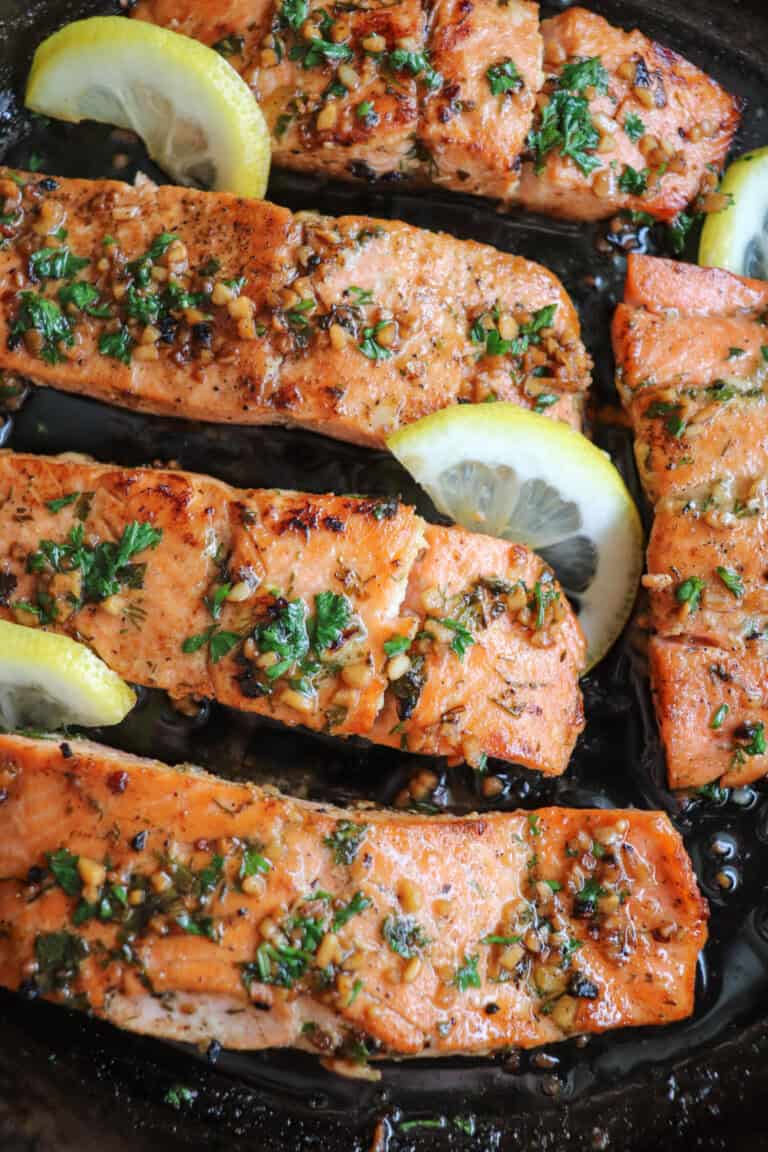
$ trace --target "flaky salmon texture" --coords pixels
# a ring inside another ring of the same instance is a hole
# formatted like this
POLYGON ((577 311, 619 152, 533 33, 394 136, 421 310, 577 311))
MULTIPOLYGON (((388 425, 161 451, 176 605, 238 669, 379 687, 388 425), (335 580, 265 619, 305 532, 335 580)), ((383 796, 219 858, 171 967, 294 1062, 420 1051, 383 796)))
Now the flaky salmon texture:
POLYGON ((0 372, 144 412, 222 423, 299 425, 340 439, 378 447, 399 428, 454 403, 505 399, 580 428, 591 367, 574 307, 558 279, 543 266, 483 245, 421 230, 402 223, 354 216, 336 219, 309 212, 297 214, 262 201, 141 182, 136 188, 120 182, 56 179, 0 168, 0 372))
POLYGON ((323 496, 268 490, 240 490, 192 473, 117 467, 0 452, 0 617, 63 632, 87 643, 108 665, 130 682, 166 690, 174 697, 210 697, 232 707, 339 736, 359 736, 412 752, 450 756, 481 768, 489 755, 555 774, 563 773, 584 719, 578 680, 586 657, 582 630, 549 567, 524 546, 428 524, 396 499, 323 496))
POLYGON ((371 1057, 488 1053, 511 1045, 528 1047, 616 1027, 670 1023, 692 1013, 697 955, 706 941, 706 908, 679 836, 663 813, 562 809, 437 818, 364 809, 344 812, 243 784, 225 782, 192 768, 171 768, 91 744, 0 735, 0 985, 90 1011, 124 1028, 169 1039, 249 1049, 292 1045, 322 1055, 339 1071, 352 1070, 371 1057))
POLYGON ((428 182, 575 219, 600 219, 623 209, 641 210, 669 220, 714 185, 739 121, 738 103, 697 67, 637 31, 625 32, 579 6, 539 23, 539 6, 526 0, 429 0, 378 0, 361 4, 327 4, 320 0, 233 0, 226 4, 193 0, 140 0, 135 15, 213 45, 242 73, 260 102, 271 130, 274 161, 279 165, 347 177, 428 182))
POLYGON ((650 593, 653 637, 650 647, 651 674, 671 785, 675 787, 699 787, 719 779, 727 786, 744 785, 768 773, 768 680, 765 641, 768 618, 766 540, 768 536, 768 404, 768 285, 721 271, 639 256, 630 256, 624 304, 618 307, 613 325, 619 388, 635 426, 638 468, 655 510, 645 583, 650 593))

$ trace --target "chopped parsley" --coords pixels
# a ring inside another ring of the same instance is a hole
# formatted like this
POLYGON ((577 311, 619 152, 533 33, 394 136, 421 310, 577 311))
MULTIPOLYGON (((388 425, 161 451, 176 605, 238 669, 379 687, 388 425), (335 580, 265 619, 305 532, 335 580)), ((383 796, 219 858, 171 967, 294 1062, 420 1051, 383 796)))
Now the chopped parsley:
POLYGON ((557 303, 542 307, 535 312, 531 320, 519 325, 517 337, 507 340, 502 338, 498 326, 500 315, 498 305, 491 312, 480 317, 474 322, 470 330, 470 340, 476 344, 485 344, 484 354, 490 356, 511 354, 515 356, 523 356, 530 346, 540 344, 542 330, 552 326, 557 307, 557 303), (486 319, 488 315, 495 322, 495 326, 486 327, 486 319))
POLYGON ((302 66, 305 70, 315 67, 325 62, 340 62, 348 60, 352 55, 352 51, 349 45, 344 43, 335 43, 319 38, 314 38, 306 44, 296 45, 289 52, 289 59, 300 61, 302 66))
POLYGON ((336 647, 353 614, 351 604, 346 596, 328 591, 324 591, 315 596, 315 614, 312 624, 312 644, 317 652, 336 647))
POLYGON ((77 977, 81 962, 88 953, 88 944, 78 936, 66 931, 52 933, 41 933, 36 936, 34 946, 39 971, 35 982, 45 991, 60 987, 77 977))
POLYGON ((733 569, 728 567, 718 566, 716 570, 718 576, 730 593, 737 599, 741 598, 744 594, 744 588, 743 581, 739 573, 733 569))
POLYGON ((396 635, 385 641, 383 646, 385 654, 390 657, 406 652, 410 647, 412 642, 410 638, 406 636, 396 635))
POLYGON ((359 915, 372 905, 372 900, 361 893, 357 891, 348 904, 337 910, 334 914, 331 927, 332 931, 336 932, 355 916, 359 915))
POLYGON ((210 626, 200 633, 188 637, 182 642, 181 649, 185 654, 193 654, 208 644, 211 664, 217 664, 234 648, 241 638, 240 634, 231 631, 221 630, 215 624, 210 626))
POLYGON ((624 130, 631 141, 637 143, 645 134, 645 125, 639 116, 633 112, 629 112, 625 117, 624 124, 624 130))
POLYGON ((375 127, 379 122, 379 117, 374 105, 370 100, 360 102, 355 109, 356 118, 362 121, 367 128, 375 127))
POLYGON ((737 750, 738 762, 743 762, 743 756, 752 757, 765 754, 767 745, 763 721, 743 724, 743 736, 738 739, 737 750))
POLYGON ((247 845, 243 852, 239 874, 240 879, 257 875, 266 875, 272 868, 271 862, 261 854, 258 846, 247 845))
POLYGON ((523 86, 523 80, 512 58, 507 57, 496 64, 489 67, 486 71, 486 75, 492 95, 501 95, 509 91, 519 91, 523 86))
POLYGON ((729 711, 729 705, 726 703, 722 703, 715 711, 712 716, 710 723, 710 729, 717 731, 717 730, 721 729, 729 711))
POLYGON ((478 955, 476 954, 470 957, 465 956, 462 964, 457 970, 454 977, 454 983, 459 991, 463 992, 470 988, 480 988, 482 984, 480 976, 477 969, 478 961, 478 955))
POLYGON ((705 588, 705 582, 697 577, 689 577, 677 586, 675 592, 676 601, 681 604, 688 604, 690 614, 694 614, 698 610, 700 603, 701 595, 705 588))
POLYGON ((682 414, 682 406, 677 403, 657 400, 652 402, 646 409, 644 415, 651 419, 664 418, 664 426, 667 433, 674 437, 680 439, 686 427, 682 414))
POLYGON ((598 56, 570 63, 563 68, 558 81, 558 86, 542 112, 538 127, 529 133, 528 145, 534 156, 536 171, 541 172, 547 155, 555 149, 573 161, 584 175, 588 175, 602 166, 600 160, 593 154, 600 142, 600 136, 591 118, 588 99, 583 94, 586 88, 593 88, 598 92, 606 92, 609 77, 598 56))
POLYGON ((332 851, 336 865, 351 865, 355 859, 361 844, 365 837, 367 830, 367 824, 358 824, 348 820, 341 820, 336 825, 334 832, 324 837, 323 844, 332 851))
POLYGON ((389 54, 388 62, 393 71, 409 71, 414 78, 421 75, 428 90, 437 90, 442 86, 443 78, 431 65, 427 54, 423 52, 417 52, 400 49, 396 49, 389 54))
POLYGON ((391 350, 378 343, 377 336, 381 329, 387 326, 390 321, 380 321, 372 327, 365 328, 363 332, 363 338, 358 346, 363 355, 372 360, 376 361, 389 359, 393 356, 391 350))
POLYGON ((98 342, 98 350, 103 355, 117 360, 126 365, 130 364, 132 352, 135 345, 135 341, 127 327, 123 324, 116 332, 103 332, 100 336, 98 342))
POLYGON ((382 935, 392 951, 406 959, 410 959, 417 955, 429 942, 422 927, 413 916, 387 916, 382 925, 382 935))
POLYGON ((70 279, 89 264, 88 259, 77 257, 72 254, 66 245, 54 248, 43 248, 34 253, 29 260, 29 270, 30 278, 34 280, 49 279, 70 279))
POLYGON ((690 232, 700 215, 681 212, 668 224, 667 229, 673 252, 677 255, 682 255, 690 232))
POLYGON ((576 893, 574 899, 577 906, 578 913, 584 917, 592 917, 595 913, 598 899, 606 894, 605 890, 594 877, 590 877, 585 880, 581 890, 576 893))
POLYGON ((544 627, 546 616, 546 609, 553 603, 559 600, 559 593, 552 583, 552 575, 545 572, 534 586, 533 595, 536 612, 535 628, 538 632, 544 627))
POLYGON ((99 303, 99 292, 93 285, 84 281, 75 281, 61 287, 58 291, 58 298, 62 307, 72 306, 78 310, 84 312, 92 317, 104 319, 111 318, 112 312, 107 304, 99 303))
POLYGON ((619 188, 628 194, 635 195, 641 195, 647 191, 648 185, 648 169, 638 171, 630 165, 625 165, 619 177, 618 182, 619 188))
POLYGON ((46 502, 46 506, 53 514, 57 513, 66 507, 76 502, 80 496, 80 492, 74 492, 57 499, 53 499, 46 502))
POLYGON ((213 49, 224 57, 239 56, 243 54, 245 42, 243 36, 239 35, 231 34, 217 41, 211 45, 213 49))
POLYGON ((27 568, 30 572, 41 573, 49 569, 55 572, 66 572, 79 569, 83 577, 83 601, 98 602, 117 594, 123 586, 137 588, 143 585, 145 565, 131 563, 133 557, 142 551, 155 548, 162 538, 162 531, 145 522, 132 521, 124 528, 118 543, 105 541, 92 548, 86 545, 83 522, 73 525, 65 543, 59 543, 49 540, 39 541, 38 550, 28 555, 27 568))
POLYGON ((74 897, 79 895, 82 889, 82 882, 78 868, 79 857, 70 853, 66 848, 62 848, 46 855, 47 866, 57 883, 67 895, 74 897))
POLYGON ((452 651, 462 660, 468 649, 476 642, 469 629, 459 621, 452 618, 447 617, 440 619, 439 623, 454 633, 450 646, 452 651))
POLYGON ((165 1103, 178 1110, 193 1103, 196 1097, 196 1092, 183 1085, 177 1084, 169 1088, 163 1099, 165 1103))
POLYGON ((309 9, 309 4, 308 0, 284 0, 279 8, 279 17, 280 23, 297 31, 308 17, 309 9))
POLYGON ((61 362, 63 358, 59 345, 72 346, 75 340, 68 321, 56 303, 43 297, 32 291, 23 291, 20 295, 20 306, 16 319, 11 328, 10 342, 13 347, 20 336, 29 331, 37 331, 43 339, 39 354, 41 359, 52 365, 61 362))

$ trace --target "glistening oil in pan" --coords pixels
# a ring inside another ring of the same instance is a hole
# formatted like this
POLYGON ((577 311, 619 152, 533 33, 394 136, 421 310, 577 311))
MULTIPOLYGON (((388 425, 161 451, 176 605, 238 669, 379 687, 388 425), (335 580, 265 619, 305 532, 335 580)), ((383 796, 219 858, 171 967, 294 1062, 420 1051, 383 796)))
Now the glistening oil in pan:
MULTIPOLYGON (((659 807, 669 811, 683 833, 711 908, 711 939, 700 967, 696 1014, 691 1021, 664 1029, 630 1031, 487 1060, 432 1060, 386 1065, 380 1084, 336 1079, 304 1055, 203 1053, 134 1037, 49 1005, 0 994, 0 1149, 92 1149, 211 1148, 340 1152, 410 1148, 641 1149, 700 1147, 758 1148, 756 1138, 728 1143, 718 1116, 738 1113, 740 1099, 768 1064, 762 1018, 768 1011, 768 907, 763 880, 768 864, 768 803, 761 787, 684 803, 666 791, 643 665, 642 636, 634 632, 584 683, 588 725, 567 775, 556 782, 501 768, 506 790, 489 802, 469 769, 310 736, 214 707, 191 720, 172 711, 159 694, 143 693, 138 709, 121 728, 101 734, 106 741, 172 762, 192 759, 221 774, 275 783, 289 793, 346 804, 366 799, 389 805, 416 776, 428 803, 460 811, 545 804, 659 807)), ((238 484, 400 495, 434 518, 434 510, 392 458, 300 432, 193 425, 119 412, 86 400, 39 390, 3 426, 0 439, 12 448, 45 453, 77 451, 122 464, 170 462, 238 484)), ((269 197, 290 207, 391 216, 487 242, 542 262, 558 273, 580 308, 586 340, 595 359, 595 438, 611 450, 637 495, 628 435, 604 417, 615 402, 607 325, 623 282, 622 242, 664 251, 661 229, 605 242, 606 229, 497 213, 491 205, 438 193, 413 194, 398 186, 328 185, 311 178, 275 174, 269 197)), ((663 0, 589 4, 619 24, 636 25, 700 64, 748 102, 740 147, 764 143, 763 103, 768 79, 768 14, 761 0, 725 6, 689 0, 684 9, 663 0)), ((6 161, 60 175, 132 178, 137 165, 157 176, 134 144, 93 126, 69 127, 32 121, 16 113, 10 91, 0 96, 0 128, 6 161)), ((29 52, 42 35, 67 20, 108 6, 0 0, 0 76, 22 78, 29 52)))

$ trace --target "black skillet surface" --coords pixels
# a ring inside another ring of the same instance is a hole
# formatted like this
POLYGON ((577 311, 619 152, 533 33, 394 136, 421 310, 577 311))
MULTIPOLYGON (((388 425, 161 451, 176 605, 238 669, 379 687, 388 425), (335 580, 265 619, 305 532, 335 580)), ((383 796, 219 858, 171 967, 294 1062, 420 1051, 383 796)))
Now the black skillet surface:
MULTIPOLYGON (((768 1086, 768 896, 762 880, 768 865, 768 791, 745 789, 719 799, 682 802, 667 792, 642 669, 627 640, 585 683, 588 725, 566 778, 545 783, 523 770, 503 773, 508 787, 496 806, 558 804, 660 807, 670 812, 685 836, 712 911, 711 938, 701 965, 695 1017, 664 1030, 625 1031, 582 1044, 576 1039, 542 1052, 489 1060, 432 1060, 384 1066, 380 1084, 343 1081, 326 1073, 310 1058, 290 1053, 220 1054, 215 1064, 198 1052, 131 1036, 52 1006, 0 993, 0 1152, 132 1152, 179 1148, 261 1152, 386 1152, 451 1149, 646 1152, 690 1148, 735 1150, 768 1148, 768 1115, 759 1103, 768 1086), (727 871, 733 886, 725 893, 715 875, 727 871)), ((208 427, 122 413, 92 402, 40 390, 0 435, 15 449, 42 452, 77 450, 126 465, 163 459, 243 485, 402 494, 434 517, 434 511, 392 459, 305 433, 208 427)), ((146 695, 130 721, 104 735, 109 742, 171 761, 189 758, 225 774, 274 781, 291 793, 347 803, 364 798, 387 804, 422 763, 392 751, 332 743, 215 708, 193 723, 172 713, 159 696, 146 695)), ((600 403, 614 402, 607 323, 622 286, 623 260, 619 249, 598 251, 602 230, 529 217, 501 216, 491 206, 445 194, 413 195, 397 187, 343 186, 276 173, 269 196, 294 208, 314 206, 330 212, 367 211, 474 238, 540 260, 559 273, 580 307, 587 340, 597 362, 595 392, 600 403)), ((136 147, 92 126, 73 128, 31 120, 18 111, 17 94, 35 43, 66 20, 112 9, 96 2, 0 0, 0 155, 9 162, 62 175, 131 177, 137 163, 153 171, 136 147)), ((688 0, 682 9, 668 0, 594 0, 592 5, 617 23, 635 25, 692 58, 748 101, 740 146, 768 142, 768 8, 765 0, 688 0)), ((435 802, 461 810, 485 807, 468 770, 443 771, 435 802)), ((627 435, 598 421, 596 434, 635 483, 627 435)), ((645 231, 642 245, 663 250, 664 237, 645 231)))

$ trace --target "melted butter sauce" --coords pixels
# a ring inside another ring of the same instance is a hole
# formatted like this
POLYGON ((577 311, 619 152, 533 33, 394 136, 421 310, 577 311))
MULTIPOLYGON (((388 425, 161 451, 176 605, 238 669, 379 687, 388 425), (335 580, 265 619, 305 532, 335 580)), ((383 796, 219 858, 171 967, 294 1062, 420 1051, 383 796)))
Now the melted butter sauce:
MULTIPOLYGON (((138 708, 119 729, 101 733, 104 741, 170 762, 192 760, 224 775, 274 783, 290 794, 346 804, 368 799, 387 805, 425 767, 439 778, 428 802, 457 811, 544 805, 662 807, 682 831, 711 910, 710 941, 700 963, 696 1012, 690 1021, 663 1029, 627 1031, 491 1061, 451 1059, 387 1065, 380 1085, 330 1077, 310 1058, 291 1053, 220 1054, 212 1072, 199 1054, 128 1036, 46 1005, 28 1005, 0 995, 0 1025, 67 1066, 69 1079, 89 1085, 94 1064, 121 1095, 121 1108, 131 1122, 162 1132, 170 1119, 162 1097, 172 1081, 193 1084, 196 1093, 189 1147, 212 1121, 234 1149, 272 1109, 297 1121, 289 1146, 298 1150, 317 1116, 327 1125, 321 1148, 369 1149, 374 1122, 383 1115, 380 1150, 419 1147, 500 1148, 502 1136, 492 1117, 504 1117, 503 1129, 535 1146, 545 1127, 553 1136, 548 1148, 573 1147, 560 1120, 544 1120, 566 1101, 589 1109, 584 1148, 628 1148, 611 1128, 604 1092, 641 1096, 641 1087, 651 1085, 660 1114, 682 1095, 676 1062, 720 1043, 768 1008, 768 792, 764 786, 736 790, 719 800, 683 800, 668 793, 642 661, 627 639, 584 683, 588 723, 567 776, 550 782, 498 765, 504 793, 487 802, 472 771, 364 745, 326 740, 207 704, 193 720, 172 712, 161 695, 142 691, 138 708)), ((434 520, 434 508, 392 458, 302 432, 193 425, 109 409, 84 399, 37 389, 20 411, 0 424, 0 446, 44 453, 77 451, 126 465, 166 461, 240 485, 402 496, 434 520)), ((473 200, 354 185, 326 185, 307 177, 276 174, 269 197, 294 209, 311 206, 333 213, 368 212, 481 240, 545 263, 561 277, 580 309, 586 342, 595 359, 596 407, 615 404, 607 323, 622 290, 624 237, 606 237, 606 230, 532 217, 501 216, 473 200)), ((669 4, 591 4, 626 26, 636 23, 703 65, 737 93, 757 96, 745 119, 742 146, 761 144, 765 121, 759 102, 765 81, 747 56, 721 47, 728 39, 694 15, 707 10, 703 0, 692 0, 689 22, 669 4)), ((63 175, 132 177, 137 165, 153 173, 140 151, 92 126, 30 125, 13 115, 12 101, 1 95, 0 140, 21 128, 21 139, 1 157, 24 168, 38 157, 42 170, 63 175), (130 156, 128 167, 113 168, 116 152, 130 156)), ((594 438, 610 451, 638 497, 629 433, 620 424, 597 423, 594 438)), ((629 243, 646 250, 664 250, 659 230, 643 228, 629 243)), ((282 1123, 264 1130, 263 1150, 289 1145, 269 1142, 282 1123)))

